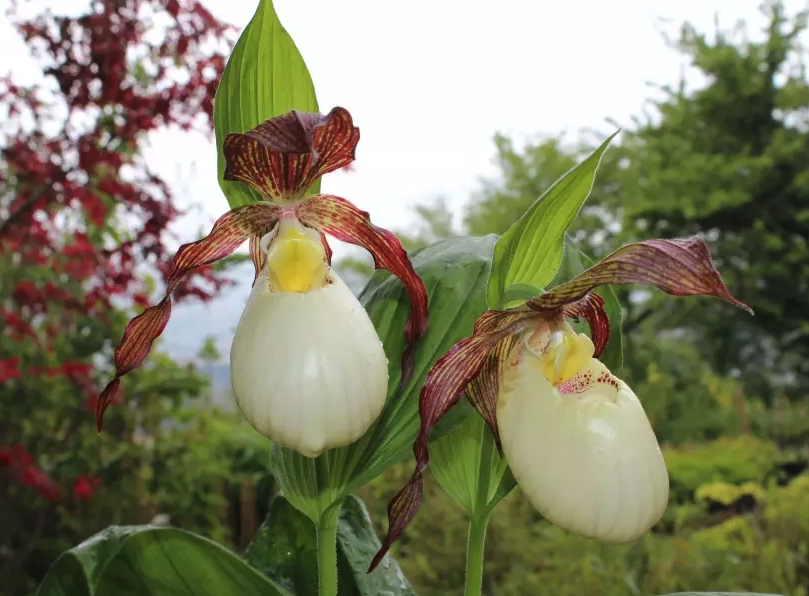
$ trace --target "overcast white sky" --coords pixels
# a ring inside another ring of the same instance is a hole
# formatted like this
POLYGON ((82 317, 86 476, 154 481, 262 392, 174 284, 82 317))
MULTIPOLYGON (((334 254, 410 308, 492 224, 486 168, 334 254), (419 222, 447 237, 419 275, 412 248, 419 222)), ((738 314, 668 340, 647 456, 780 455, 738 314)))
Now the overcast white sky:
MULTIPOLYGON (((277 12, 305 58, 314 80, 322 112, 337 104, 349 108, 362 132, 355 172, 333 174, 325 179, 322 190, 344 196, 370 212, 378 225, 400 228, 407 225, 413 204, 442 194, 458 206, 474 191, 481 176, 492 176, 493 136, 498 131, 520 137, 597 127, 612 132, 603 120, 608 116, 623 124, 639 111, 650 92, 647 83, 675 83, 686 64, 662 40, 661 31, 675 32, 677 24, 687 19, 703 31, 713 31, 715 15, 725 28, 742 19, 759 26, 758 0, 577 0, 548 2, 541 0, 410 0, 406 2, 363 0, 275 0, 277 12)), ((190 241, 228 207, 217 186, 214 147, 192 135, 168 131, 151 138, 148 161, 174 185, 183 207, 195 203, 201 207, 176 228, 183 241, 190 241)), ((167 347, 180 356, 192 356, 207 333, 215 336, 225 355, 253 276, 247 271, 244 285, 207 306, 193 305, 177 308, 165 334, 167 347)), ((11 70, 25 81, 34 70, 13 30, 4 21, 0 26, 0 73, 11 70)), ((243 29, 255 10, 257 0, 202 0, 215 15, 243 29)), ((48 0, 61 10, 85 4, 82 0, 48 0)), ((805 5, 801 0, 786 2, 794 10, 805 5)))

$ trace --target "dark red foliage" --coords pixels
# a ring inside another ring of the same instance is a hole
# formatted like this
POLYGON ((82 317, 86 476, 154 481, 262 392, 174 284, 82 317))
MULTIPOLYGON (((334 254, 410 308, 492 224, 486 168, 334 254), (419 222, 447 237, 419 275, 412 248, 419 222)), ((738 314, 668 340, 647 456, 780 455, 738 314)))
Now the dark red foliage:
MULTIPOLYGON (((147 262, 164 276, 170 269, 168 225, 180 215, 166 182, 149 170, 136 149, 145 134, 167 126, 196 131, 211 137, 212 108, 216 85, 223 70, 232 38, 231 28, 214 18, 199 2, 192 0, 123 0, 112 2, 95 0, 82 15, 60 16, 47 11, 29 20, 17 20, 16 6, 9 14, 50 80, 47 87, 21 87, 8 78, 0 78, 0 111, 10 114, 0 131, 0 256, 14 255, 18 268, 46 267, 83 284, 80 298, 51 283, 23 280, 14 285, 10 303, 0 303, 0 327, 17 339, 32 334, 31 319, 54 308, 95 316, 110 308, 112 296, 129 298, 142 305, 145 288, 137 280, 135 266, 147 262), (111 220, 125 218, 129 237, 123 242, 108 237, 111 220)), ((192 296, 206 301, 224 284, 208 268, 185 280, 175 291, 176 300, 192 296)))
POLYGON ((19 479, 20 483, 33 489, 48 501, 54 501, 58 499, 60 494, 57 486, 46 473, 33 465, 29 465, 22 468, 19 474, 19 479))
MULTIPOLYGON (((71 444, 74 429, 92 419, 82 408, 94 406, 100 371, 91 364, 104 360, 123 308, 143 306, 157 289, 144 284, 144 272, 167 276, 177 240, 167 230, 180 214, 168 185, 143 160, 142 144, 148 134, 169 127, 212 138, 213 96, 236 32, 214 18, 197 0, 87 0, 83 3, 47 2, 52 9, 28 18, 42 3, 16 0, 8 15, 41 67, 43 82, 27 87, 0 72, 0 396, 18 412, 42 410, 42 395, 65 396, 64 421, 53 415, 54 426, 38 426, 31 440, 19 419, 7 415, 0 427, 0 440, 25 442, 25 447, 0 444, 0 494, 10 498, 0 535, 0 573, 4 594, 30 593, 22 583, 52 556, 54 534, 77 526, 73 511, 93 509, 83 506, 101 486, 95 475, 105 458, 92 462, 79 478, 73 462, 65 462, 61 433, 71 444), (59 504, 46 508, 41 499, 59 504)), ((210 299, 224 284, 211 268, 191 273, 175 289, 174 298, 210 299)), ((38 416, 39 425, 49 417, 38 416)))
POLYGON ((10 469, 13 478, 19 483, 32 489, 48 501, 57 501, 60 495, 59 488, 49 475, 37 467, 32 456, 19 445, 14 445, 9 449, 0 447, 0 470, 6 468, 10 469))
POLYGON ((100 478, 92 476, 79 476, 74 480, 73 493, 74 497, 81 500, 90 500, 101 485, 101 481, 100 478))
POLYGON ((2 360, 0 360, 0 383, 4 383, 8 381, 20 378, 21 374, 19 367, 20 357, 15 357, 2 360))

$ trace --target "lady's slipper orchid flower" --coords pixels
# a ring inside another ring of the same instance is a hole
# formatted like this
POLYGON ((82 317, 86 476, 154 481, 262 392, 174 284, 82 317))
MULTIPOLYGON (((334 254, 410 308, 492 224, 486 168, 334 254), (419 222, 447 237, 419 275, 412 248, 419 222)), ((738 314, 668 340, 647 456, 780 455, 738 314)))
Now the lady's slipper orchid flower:
POLYGON ((486 311, 477 321, 472 336, 455 344, 430 370, 420 396, 421 430, 413 448, 418 464, 408 484, 392 499, 388 507, 389 529, 384 545, 371 564, 372 570, 414 517, 422 500, 422 473, 428 462, 428 437, 438 420, 465 395, 487 422, 500 449, 526 497, 548 520, 570 531, 616 544, 636 539, 658 521, 666 508, 669 487, 666 467, 653 430, 637 397, 625 383, 613 375, 597 358, 604 352, 611 332, 601 297, 593 291, 600 285, 651 284, 673 296, 706 295, 722 298, 752 313, 748 306, 733 298, 712 264, 708 246, 698 237, 683 240, 652 240, 625 245, 585 272, 514 309, 486 311), (592 338, 574 332, 565 319, 588 321, 592 338))
POLYGON ((427 295, 425 286, 413 268, 403 247, 392 233, 372 224, 368 215, 340 196, 305 194, 322 175, 351 164, 360 135, 347 110, 335 107, 328 115, 293 112, 271 119, 244 134, 229 134, 224 145, 226 163, 225 179, 246 184, 263 195, 264 202, 234 208, 219 219, 208 237, 180 248, 174 259, 164 298, 130 321, 115 352, 116 375, 99 396, 96 405, 97 426, 101 429, 104 411, 120 392, 120 378, 144 362, 155 339, 163 332, 171 313, 171 294, 186 272, 226 257, 248 239, 256 273, 252 291, 236 331, 231 352, 232 387, 237 402, 247 419, 257 430, 275 442, 312 458, 327 449, 353 443, 367 430, 382 410, 387 395, 388 369, 383 347, 365 310, 330 266, 332 254, 324 234, 365 248, 373 255, 376 268, 388 269, 404 283, 411 301, 411 311, 404 330, 408 347, 403 356, 402 386, 412 373, 412 349, 427 327, 427 295))

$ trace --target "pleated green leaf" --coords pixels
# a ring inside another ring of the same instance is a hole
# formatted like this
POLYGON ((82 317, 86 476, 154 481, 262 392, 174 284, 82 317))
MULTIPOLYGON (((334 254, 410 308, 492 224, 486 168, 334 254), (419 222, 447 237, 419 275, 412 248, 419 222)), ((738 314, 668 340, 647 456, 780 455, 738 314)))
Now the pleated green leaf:
POLYGON ((220 596, 234 594, 242 596, 295 596, 264 576, 231 552, 213 541, 179 529, 148 526, 113 526, 97 534, 60 556, 50 568, 37 592, 37 596, 149 596, 162 595, 183 596, 220 596))
MULTIPOLYGON (((304 112, 319 112, 318 105, 312 80, 305 63, 293 40, 281 24, 271 0, 260 0, 256 12, 240 37, 228 61, 215 97, 214 112, 215 135, 218 155, 217 168, 219 184, 231 208, 260 201, 260 195, 243 183, 224 181, 225 162, 223 146, 226 136, 231 133, 244 133, 266 120, 295 109, 304 112)), ((319 181, 312 190, 319 189, 319 181)))
MULTIPOLYGON (((413 378, 400 395, 396 395, 401 373, 399 365, 404 347, 404 326, 409 307, 406 292, 398 280, 383 272, 375 274, 359 298, 369 314, 383 343, 390 366, 388 400, 378 420, 360 440, 348 447, 330 450, 313 460, 278 446, 273 447, 272 470, 284 493, 292 504, 314 521, 333 503, 367 483, 410 452, 419 427, 418 396, 427 374, 433 363, 455 343, 471 334, 474 323, 486 306, 485 291, 493 248, 497 237, 492 235, 481 238, 460 237, 441 241, 415 252, 412 256, 413 265, 427 287, 430 306, 429 329, 417 348, 413 378)), ((450 411, 433 434, 437 438, 463 420, 473 409, 464 403, 450 411)))
POLYGON ((443 436, 433 442, 430 448, 431 459, 430 469, 441 487, 449 495, 472 517, 480 519, 488 517, 498 503, 511 493, 517 484, 507 464, 497 451, 491 431, 480 415, 470 415, 460 424, 443 436))
MULTIPOLYGON (((248 562, 261 571, 268 577, 292 592, 297 596, 318 596, 317 534, 315 526, 311 520, 292 506, 280 493, 273 500, 267 517, 248 548, 246 555, 248 562)), ((380 546, 367 510, 361 499, 352 495, 344 501, 337 523, 338 596, 415 596, 399 565, 391 557, 387 557, 373 574, 367 574, 368 564, 380 546)))

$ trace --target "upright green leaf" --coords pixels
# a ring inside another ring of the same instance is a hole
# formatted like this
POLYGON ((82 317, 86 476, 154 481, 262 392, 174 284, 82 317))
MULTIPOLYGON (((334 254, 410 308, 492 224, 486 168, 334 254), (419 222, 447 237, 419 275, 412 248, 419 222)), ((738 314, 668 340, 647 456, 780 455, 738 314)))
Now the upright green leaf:
MULTIPOLYGON (((318 596, 317 538, 314 523, 291 505, 284 496, 279 494, 273 499, 268 516, 257 533, 246 554, 248 562, 273 580, 298 596, 318 596)), ((373 574, 367 574, 368 565, 380 544, 365 506, 359 497, 349 496, 345 501, 339 517, 337 530, 338 568, 338 596, 375 596, 383 594, 390 596, 414 596, 414 592, 403 575, 400 566, 389 556, 373 574)))
MULTIPOLYGON (((604 307, 610 322, 610 339, 605 351, 599 359, 613 372, 617 374, 623 364, 623 345, 622 332, 623 310, 613 288, 609 286, 602 286, 595 291, 604 299, 604 307)), ((573 240, 566 235, 561 265, 555 277, 549 285, 549 288, 572 279, 579 273, 595 264, 592 258, 585 254, 573 240)), ((586 332, 588 326, 584 321, 574 325, 578 332, 586 332)))
POLYGON ((256 12, 239 39, 228 61, 216 95, 214 109, 214 123, 218 156, 217 168, 219 184, 231 208, 262 200, 258 194, 242 183, 224 181, 225 162, 222 144, 229 133, 244 133, 266 120, 294 109, 305 112, 315 112, 319 110, 312 80, 305 63, 293 40, 283 27, 275 11, 272 0, 259 0, 256 12))
POLYGON ((149 526, 113 526, 95 535, 76 547, 62 554, 50 568, 37 592, 37 596, 153 596, 159 594, 178 596, 221 596, 227 594, 237 594, 245 596, 293 596, 277 584, 263 576, 231 552, 213 541, 182 530, 149 526))
MULTIPOLYGON (((360 297, 376 328, 391 366, 387 403, 378 420, 359 441, 347 447, 328 451, 314 460, 277 446, 273 448, 272 465, 273 473, 289 501, 313 520, 317 520, 328 506, 367 483, 410 452, 419 427, 418 396, 431 365, 456 342, 471 334, 474 322, 485 309, 485 288, 496 235, 481 238, 453 238, 436 243, 413 253, 411 261, 427 287, 430 304, 430 325, 417 350, 413 377, 401 394, 396 395, 401 372, 399 364, 404 346, 404 326, 409 307, 405 291, 399 281, 384 272, 375 274, 360 297)), ((467 416, 472 410, 468 403, 453 409, 433 435, 437 438, 467 416)))
POLYGON ((593 186, 596 172, 604 153, 617 131, 587 158, 554 183, 500 239, 495 247, 487 294, 489 308, 501 308, 504 304, 504 296, 508 287, 517 284, 529 284, 542 289, 552 280, 561 263, 565 232, 580 211, 593 186))
POLYGON ((481 416, 473 414, 446 434, 433 442, 430 448, 431 459, 430 468, 442 489, 450 495, 471 517, 481 519, 487 517, 501 500, 510 494, 517 484, 506 462, 498 453, 491 431, 481 416))

